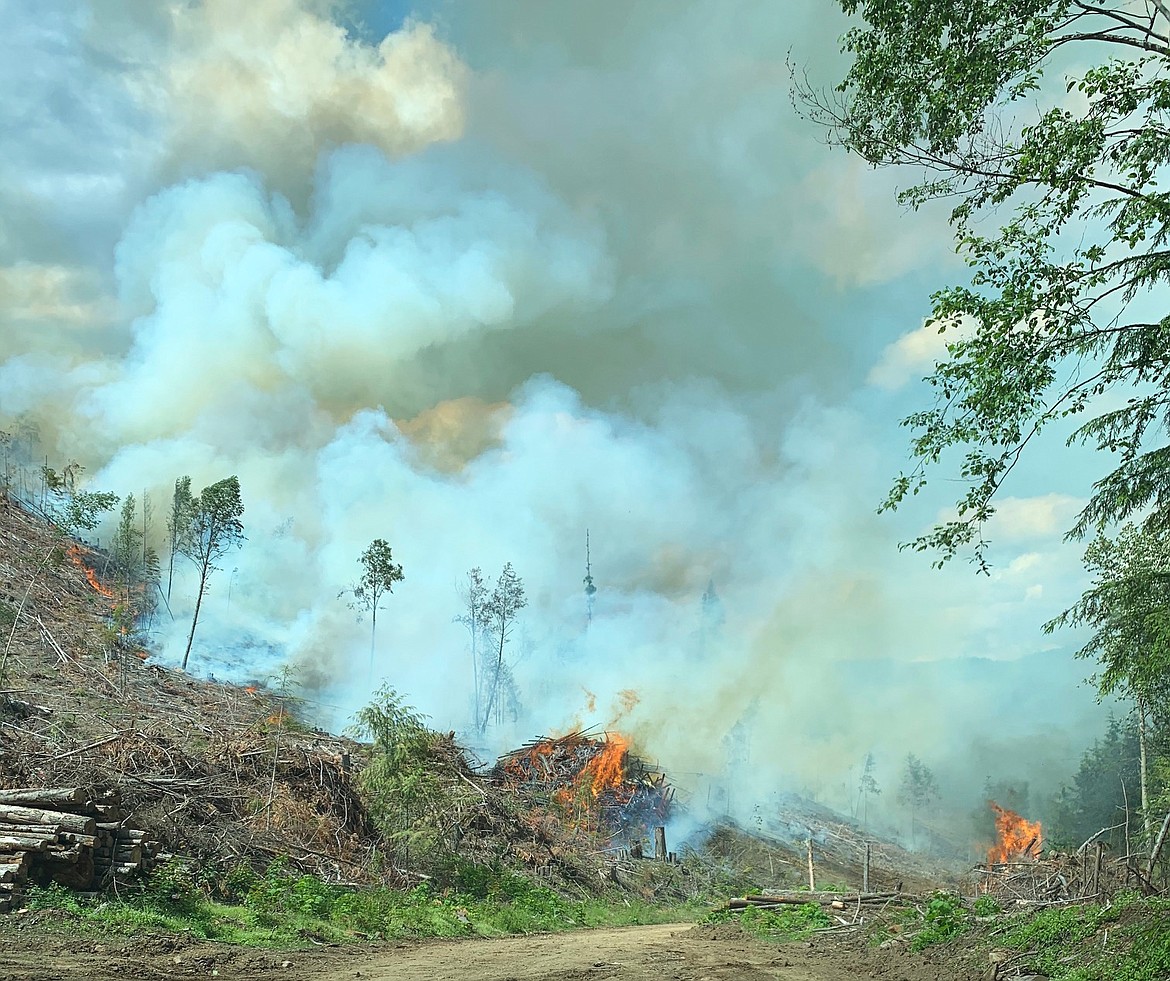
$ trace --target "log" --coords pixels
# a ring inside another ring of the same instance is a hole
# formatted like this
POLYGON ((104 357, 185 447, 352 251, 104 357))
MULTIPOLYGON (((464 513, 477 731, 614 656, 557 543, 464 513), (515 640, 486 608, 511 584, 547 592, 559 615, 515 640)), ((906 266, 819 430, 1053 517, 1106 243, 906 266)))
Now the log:
MULTIPOLYGON (((72 846, 68 848, 54 849, 47 850, 45 854, 45 864, 55 863, 72 864, 76 863, 83 853, 83 851, 80 846, 72 846)), ((84 853, 93 856, 91 852, 85 851, 84 853)))
POLYGON ((0 804, 0 822, 9 824, 30 825, 56 825, 66 830, 84 834, 94 834, 97 828, 96 821, 91 817, 76 815, 50 810, 0 804))
POLYGON ((85 801, 85 791, 79 787, 19 787, 12 790, 0 790, 0 804, 19 804, 23 807, 36 808, 74 808, 85 801))
POLYGON ((142 848, 136 845, 128 849, 117 851, 114 856, 115 862, 119 864, 141 864, 142 858, 142 848))
POLYGON ((42 836, 7 836, 0 836, 0 851, 45 851, 53 840, 42 836))
POLYGON ((37 807, 47 806, 51 808, 61 806, 66 807, 83 803, 86 798, 86 792, 81 788, 16 788, 18 789, 0 790, 0 804, 10 804, 37 807))
POLYGON ((817 899, 801 899, 786 897, 773 897, 765 901, 753 899, 743 899, 737 898, 729 899, 728 909, 744 909, 750 907, 757 907, 764 908, 783 905, 805 905, 809 903, 817 903, 817 899))
POLYGON ((892 892, 860 894, 831 893, 823 892, 800 892, 772 895, 752 895, 730 900, 729 908, 745 908, 750 905, 760 906, 783 905, 801 905, 812 903, 831 907, 834 903, 857 904, 881 904, 897 898, 908 899, 900 893, 892 892))
POLYGON ((35 835, 56 836, 62 832, 60 826, 53 824, 25 825, 0 822, 0 835, 35 835))

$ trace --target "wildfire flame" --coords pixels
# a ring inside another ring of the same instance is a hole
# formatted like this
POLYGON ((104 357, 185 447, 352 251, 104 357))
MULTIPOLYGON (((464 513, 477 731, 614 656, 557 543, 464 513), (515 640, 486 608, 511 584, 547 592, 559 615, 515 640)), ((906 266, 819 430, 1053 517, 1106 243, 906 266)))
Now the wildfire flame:
POLYGON ((82 570, 90 586, 103 597, 112 600, 116 599, 114 592, 101 584, 93 570, 86 565, 82 557, 83 553, 82 549, 74 544, 70 544, 66 551, 66 555, 71 563, 82 570))
MULTIPOLYGON (((630 741, 618 733, 606 733, 600 747, 574 775, 570 787, 564 788, 555 796, 562 803, 569 803, 587 789, 595 800, 608 791, 621 798, 627 797, 632 789, 626 786, 627 756, 630 749, 630 741)), ((529 771, 551 775, 561 758, 574 756, 585 743, 596 745, 596 741, 589 739, 579 732, 570 735, 542 740, 524 752, 513 756, 504 766, 505 772, 518 779, 525 780, 529 771)))
POLYGON ((1021 858, 1038 858, 1043 839, 1042 826, 1040 822, 1031 822, 1011 810, 1002 807, 993 801, 988 801, 989 805, 994 813, 998 842, 988 851, 988 864, 1004 863, 1021 858))
POLYGON ((605 790, 617 790, 623 786, 625 779, 625 759, 630 747, 629 741, 618 733, 607 733, 603 747, 588 763, 582 772, 590 778, 590 787, 594 798, 599 797, 605 790))

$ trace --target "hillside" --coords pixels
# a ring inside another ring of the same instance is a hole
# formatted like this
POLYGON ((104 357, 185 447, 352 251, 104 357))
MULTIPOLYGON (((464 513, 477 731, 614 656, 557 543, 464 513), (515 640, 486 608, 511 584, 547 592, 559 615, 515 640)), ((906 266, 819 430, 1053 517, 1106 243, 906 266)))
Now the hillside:
MULTIPOLYGON (((602 820, 581 818, 582 793, 571 809, 560 806, 566 785, 500 778, 473 770, 450 734, 429 733, 417 765, 428 781, 427 817, 402 816, 408 827, 380 828, 360 790, 360 775, 370 759, 370 747, 311 727, 299 719, 295 697, 261 685, 241 687, 200 680, 149 662, 147 651, 128 643, 113 628, 111 593, 102 576, 104 555, 67 538, 11 501, 0 500, 0 620, 4 645, 0 663, 0 787, 75 787, 120 795, 122 807, 163 853, 182 854, 223 869, 243 861, 261 869, 277 859, 331 882, 411 885, 433 872, 421 840, 455 861, 527 872, 558 888, 592 891, 617 886, 657 895, 672 875, 629 857, 602 820)), ((804 837, 811 831, 824 875, 840 882, 858 878, 864 845, 860 831, 839 816, 794 800, 753 833, 725 824, 693 836, 682 883, 674 876, 669 891, 690 892, 718 876, 793 885, 805 877, 804 837)), ((890 885, 904 879, 912 889, 941 881, 943 871, 891 845, 874 848, 873 882, 890 885)), ((599 798, 626 813, 649 784, 630 758, 627 790, 599 798)), ((582 761, 602 744, 577 739, 582 761)))
POLYGON ((370 761, 371 747, 314 728, 299 718, 296 698, 258 684, 241 687, 200 680, 149 662, 148 652, 124 641, 113 628, 111 592, 103 578, 104 555, 64 536, 11 501, 0 499, 0 623, 5 641, 0 663, 0 790, 18 787, 80 787, 99 795, 116 791, 135 826, 148 832, 161 851, 199 858, 202 864, 224 868, 243 862, 262 868, 276 860, 331 882, 407 885, 427 878, 427 854, 417 840, 429 836, 440 852, 472 865, 500 866, 534 874, 552 886, 595 891, 621 882, 619 873, 599 877, 597 829, 586 822, 562 822, 532 798, 521 798, 473 770, 450 734, 428 733, 417 768, 425 773, 432 814, 405 827, 379 830, 359 790, 361 772, 370 761))

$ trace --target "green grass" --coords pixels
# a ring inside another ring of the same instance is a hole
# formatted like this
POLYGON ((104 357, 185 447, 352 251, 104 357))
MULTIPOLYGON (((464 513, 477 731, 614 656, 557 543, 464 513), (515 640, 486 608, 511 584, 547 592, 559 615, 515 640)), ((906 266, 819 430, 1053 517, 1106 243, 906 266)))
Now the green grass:
POLYGON ((1120 893, 1106 906, 1093 905, 1052 907, 1040 911, 1006 929, 1002 937, 1003 946, 1028 953, 1024 961, 1028 969, 1057 981, 1164 981, 1170 977, 1170 900, 1140 897, 1134 893, 1120 893))
POLYGON ((738 911, 722 909, 709 913, 701 919, 700 923, 738 922, 745 931, 763 940, 783 943, 804 939, 816 930, 832 926, 835 922, 818 903, 808 903, 779 909, 762 909, 754 906, 738 911))
POLYGON ((937 944, 948 942, 966 933, 969 928, 969 913, 963 906, 960 898, 951 893, 936 892, 931 897, 922 918, 922 927, 913 937, 910 943, 911 950, 918 951, 937 944))
POLYGON ((188 865, 174 861, 157 872, 142 895, 84 901, 60 887, 31 890, 28 903, 33 908, 62 910, 85 923, 128 933, 144 931, 186 932, 198 938, 257 947, 297 947, 311 941, 348 942, 410 937, 449 937, 559 931, 583 927, 630 925, 696 919, 698 906, 656 905, 626 897, 567 898, 515 874, 489 870, 462 869, 449 889, 437 889, 425 884, 408 891, 336 886, 310 876, 293 875, 278 863, 262 876, 243 866, 218 876, 201 875, 188 865))

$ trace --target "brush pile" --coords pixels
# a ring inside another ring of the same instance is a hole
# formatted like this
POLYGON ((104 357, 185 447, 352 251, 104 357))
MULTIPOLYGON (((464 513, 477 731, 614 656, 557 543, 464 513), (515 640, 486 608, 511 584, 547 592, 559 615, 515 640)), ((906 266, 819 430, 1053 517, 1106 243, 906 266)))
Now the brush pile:
POLYGON ((103 887, 119 879, 136 876, 150 868, 159 856, 158 846, 148 833, 131 827, 117 791, 76 788, 26 788, 0 791, 0 911, 9 909, 27 884, 57 883, 79 890, 103 887))
POLYGON ((673 803, 673 792, 661 770, 632 754, 628 740, 616 733, 591 734, 584 731, 558 737, 541 737, 501 757, 491 772, 492 782, 540 806, 557 810, 573 825, 598 832, 620 842, 638 842, 653 828, 666 823, 673 803))
POLYGON ((1075 852, 1047 852, 1041 858, 1022 854, 1007 861, 989 863, 976 867, 979 893, 993 896, 1004 903, 1022 906, 1040 906, 1065 902, 1083 902, 1111 895, 1124 888, 1135 887, 1146 893, 1155 891, 1150 886, 1150 872, 1138 856, 1106 857, 1105 846, 1100 842, 1088 842, 1075 852))

